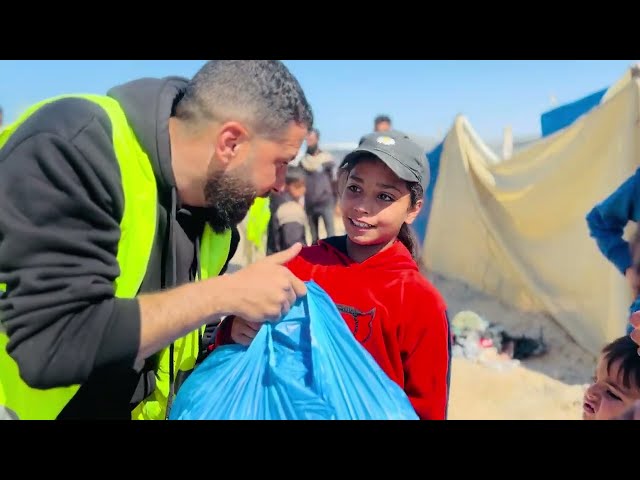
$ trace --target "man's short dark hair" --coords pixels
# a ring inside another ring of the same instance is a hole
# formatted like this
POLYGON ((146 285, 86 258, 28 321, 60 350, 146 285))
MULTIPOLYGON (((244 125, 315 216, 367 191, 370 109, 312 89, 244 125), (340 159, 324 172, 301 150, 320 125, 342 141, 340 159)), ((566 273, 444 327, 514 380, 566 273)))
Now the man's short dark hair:
POLYGON ((386 115, 379 115, 375 118, 374 123, 375 127, 376 126, 384 122, 391 124, 392 123, 390 117, 386 115))
POLYGON ((294 166, 290 166, 287 171, 286 177, 285 181, 286 185, 289 185, 297 183, 305 183, 306 177, 304 171, 301 167, 294 166))
POLYGON ((604 360, 606 362, 608 372, 616 361, 620 361, 620 365, 619 369, 622 374, 624 386, 628 389, 634 387, 640 389, 640 357, 638 354, 638 345, 627 335, 625 335, 607 345, 602 351, 604 360))
POLYGON ((299 83, 282 62, 274 60, 213 60, 207 62, 193 77, 176 107, 176 116, 195 125, 214 120, 222 122, 233 120, 245 122, 259 134, 271 138, 280 137, 292 121, 309 129, 313 126, 313 115, 312 110, 299 83))

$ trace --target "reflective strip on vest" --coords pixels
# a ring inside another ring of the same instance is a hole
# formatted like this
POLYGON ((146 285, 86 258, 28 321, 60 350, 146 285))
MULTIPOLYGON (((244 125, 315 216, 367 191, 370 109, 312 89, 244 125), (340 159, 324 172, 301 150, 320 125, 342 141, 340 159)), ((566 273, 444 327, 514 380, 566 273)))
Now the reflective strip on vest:
MULTIPOLYGON (((113 98, 97 95, 71 95, 57 97, 41 102, 31 107, 14 123, 6 127, 0 134, 1 149, 14 131, 34 112, 52 102, 64 98, 79 98, 93 102, 103 108, 108 115, 112 124, 113 144, 120 170, 124 196, 124 210, 120 225, 121 230, 117 258, 121 273, 115 281, 115 296, 121 298, 134 298, 137 294, 146 272, 155 235, 157 212, 157 186, 150 161, 138 141, 120 105, 113 98)), ((0 328, 0 409, 12 418, 29 419, 55 419, 80 387, 75 385, 44 390, 31 388, 21 379, 17 365, 6 351, 8 339, 4 329, 0 328)), ((207 257, 201 256, 201 261, 212 267, 207 276, 219 274, 214 267, 219 264, 223 266, 228 255, 231 235, 228 231, 222 235, 208 234, 201 244, 208 247, 207 257)), ((175 364, 180 370, 191 364, 187 359, 191 357, 194 343, 197 349, 199 332, 195 331, 175 343, 175 364)), ((159 375, 157 385, 157 391, 168 390, 168 380, 159 375)), ((164 418, 164 416, 149 415, 144 418, 164 418)), ((168 348, 160 354, 163 359, 168 353, 168 348)), ((157 399, 150 398, 151 403, 157 399)))

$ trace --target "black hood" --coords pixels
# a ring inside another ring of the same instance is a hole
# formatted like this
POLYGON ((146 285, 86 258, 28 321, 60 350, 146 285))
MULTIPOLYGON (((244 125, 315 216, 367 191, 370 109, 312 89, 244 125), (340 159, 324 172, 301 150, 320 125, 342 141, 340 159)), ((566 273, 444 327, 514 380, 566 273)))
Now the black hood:
POLYGON ((171 114, 176 100, 187 87, 188 79, 180 77, 166 77, 161 79, 151 78, 144 78, 136 80, 114 87, 108 91, 107 95, 118 101, 126 113, 127 117, 141 144, 149 155, 158 184, 158 189, 163 201, 176 185, 171 162, 171 151, 168 127, 171 114))

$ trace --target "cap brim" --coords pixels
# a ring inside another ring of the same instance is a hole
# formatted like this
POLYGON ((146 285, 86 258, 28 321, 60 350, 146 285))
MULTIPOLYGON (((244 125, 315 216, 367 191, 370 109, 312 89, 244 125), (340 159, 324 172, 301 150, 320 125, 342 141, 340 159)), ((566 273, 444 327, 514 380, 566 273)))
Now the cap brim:
POLYGON ((359 148, 351 152, 345 156, 341 164, 340 168, 344 168, 349 163, 353 162, 359 157, 366 155, 372 155, 379 159, 397 175, 401 179, 410 182, 418 182, 414 173, 402 164, 392 156, 385 152, 377 149, 363 147, 365 148, 359 148))

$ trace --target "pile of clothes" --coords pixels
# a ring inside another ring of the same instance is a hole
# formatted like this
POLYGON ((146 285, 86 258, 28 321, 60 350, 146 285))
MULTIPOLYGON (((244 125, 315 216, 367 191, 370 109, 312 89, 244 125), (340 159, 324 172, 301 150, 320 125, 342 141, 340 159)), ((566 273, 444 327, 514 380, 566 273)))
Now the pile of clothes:
POLYGON ((508 333, 502 326, 487 321, 474 312, 470 311, 463 311, 456 315, 452 321, 453 347, 453 356, 468 358, 501 370, 505 370, 518 365, 520 360, 543 355, 548 350, 543 338, 542 328, 538 339, 525 336, 514 336, 508 333))

